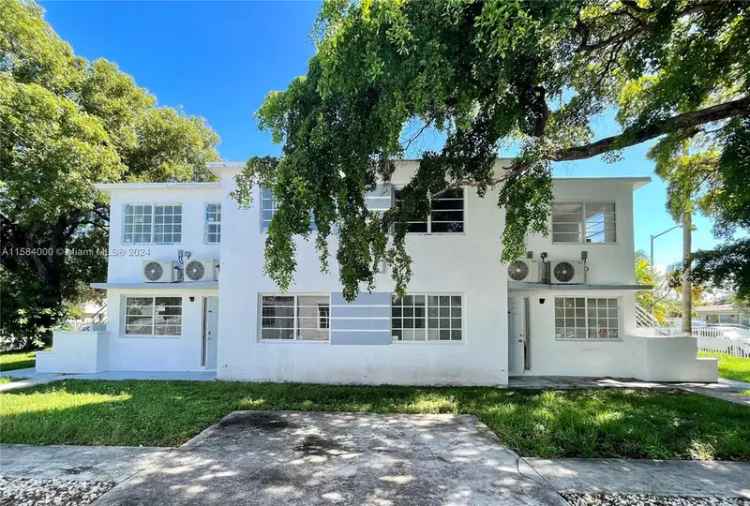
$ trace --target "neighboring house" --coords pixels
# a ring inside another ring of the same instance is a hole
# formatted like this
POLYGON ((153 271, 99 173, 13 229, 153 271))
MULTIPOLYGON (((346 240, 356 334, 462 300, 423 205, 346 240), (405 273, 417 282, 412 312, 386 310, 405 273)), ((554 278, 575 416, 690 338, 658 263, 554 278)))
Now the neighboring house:
MULTIPOLYGON (((56 334, 53 351, 37 355, 39 370, 73 372, 106 370, 174 371, 215 370, 219 379, 332 383, 504 385, 512 375, 559 375, 633 377, 648 380, 716 380, 716 360, 696 359, 696 340, 688 337, 647 337, 636 327, 634 318, 636 285, 634 277, 633 192, 650 178, 556 178, 549 236, 528 237, 528 257, 510 266, 499 261, 505 213, 497 208, 497 189, 480 199, 470 187, 434 195, 431 216, 411 223, 407 240, 413 273, 406 297, 396 297, 387 268, 377 276, 375 289, 348 303, 341 293, 335 254, 331 258, 329 273, 322 273, 312 241, 296 240, 298 265, 293 286, 284 294, 262 272, 265 236, 275 208, 271 193, 255 187, 252 206, 240 209, 230 195, 242 163, 217 163, 211 167, 220 180, 214 183, 101 184, 98 188, 111 196, 110 255, 107 281, 92 286, 107 290, 109 318, 107 332, 56 334)), ((371 209, 387 209, 417 169, 417 161, 400 161, 391 181, 366 196, 371 209)))
POLYGON ((696 306, 695 311, 697 319, 704 321, 708 325, 735 326, 750 329, 750 310, 731 304, 718 304, 714 305, 696 306))

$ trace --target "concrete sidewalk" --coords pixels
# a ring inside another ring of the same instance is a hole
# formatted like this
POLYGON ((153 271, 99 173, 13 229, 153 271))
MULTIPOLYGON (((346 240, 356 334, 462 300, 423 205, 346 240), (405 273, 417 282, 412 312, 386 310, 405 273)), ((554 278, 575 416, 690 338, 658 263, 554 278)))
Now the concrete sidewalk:
POLYGON ((37 373, 34 368, 27 368, 0 372, 0 377, 6 377, 11 378, 12 382, 0 384, 0 393, 3 393, 20 389, 29 388, 34 386, 48 383, 64 379, 64 376, 60 374, 47 374, 37 373))
POLYGON ((14 381, 0 385, 0 393, 6 392, 67 379, 99 380, 108 381, 141 380, 172 381, 212 381, 216 379, 216 371, 185 371, 163 372, 135 371, 106 371, 95 373, 67 374, 49 373, 40 373, 32 368, 0 372, 0 376, 14 378, 25 378, 22 380, 14 381))
POLYGON ((545 376, 519 376, 509 378, 508 388, 515 389, 545 389, 566 390, 589 389, 617 389, 680 390, 715 398, 742 405, 750 406, 750 397, 744 393, 750 391, 750 383, 748 383, 721 378, 715 383, 693 383, 689 382, 677 383, 651 382, 621 378, 605 378, 545 376))
POLYGON ((108 481, 120 483, 145 468, 154 465, 173 448, 135 447, 55 445, 45 446, 14 444, 0 444, 0 475, 15 478, 31 478, 41 480, 59 479, 77 481, 108 481))
POLYGON ((629 494, 643 494, 663 496, 710 496, 750 498, 750 464, 745 463, 714 461, 666 461, 619 459, 548 459, 526 458, 527 464, 558 492, 574 491, 591 493, 595 492, 629 494))
POLYGON ((667 496, 750 498, 750 464, 730 462, 664 461, 613 459, 550 459, 522 458, 506 447, 476 417, 464 415, 381 415, 350 413, 279 412, 252 411, 232 413, 179 448, 100 447, 0 445, 0 475, 16 478, 54 479, 115 482, 117 486, 99 499, 98 504, 321 504, 377 504, 382 501, 400 503, 510 504, 529 505, 565 504, 559 492, 641 494, 667 496))

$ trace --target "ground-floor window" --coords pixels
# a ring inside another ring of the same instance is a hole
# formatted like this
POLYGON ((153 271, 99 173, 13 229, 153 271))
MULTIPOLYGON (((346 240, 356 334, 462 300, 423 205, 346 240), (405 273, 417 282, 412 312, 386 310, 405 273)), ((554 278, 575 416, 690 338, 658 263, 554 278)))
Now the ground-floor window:
POLYGON ((161 336, 181 336, 182 314, 182 297, 125 297, 125 335, 161 336))
POLYGON ((408 294, 401 298, 394 294, 392 301, 392 335, 395 342, 461 341, 463 337, 462 319, 462 295, 456 295, 408 294))
POLYGON ((618 298, 559 297, 555 297, 555 337, 562 339, 606 339, 619 337, 619 327, 618 298))
POLYGON ((260 300, 261 310, 261 339, 276 340, 295 340, 326 341, 329 337, 329 323, 330 308, 329 295, 263 295, 260 300))

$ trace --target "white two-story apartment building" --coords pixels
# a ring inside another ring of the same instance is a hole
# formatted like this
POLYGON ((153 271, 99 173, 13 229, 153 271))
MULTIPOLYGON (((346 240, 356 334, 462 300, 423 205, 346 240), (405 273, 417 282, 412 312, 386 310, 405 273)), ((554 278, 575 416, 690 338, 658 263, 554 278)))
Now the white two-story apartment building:
MULTIPOLYGON (((211 166, 219 181, 208 183, 134 183, 98 185, 111 199, 110 254, 107 280, 92 286, 106 290, 109 317, 106 330, 56 334, 52 351, 38 353, 38 370, 53 372, 136 371, 215 371, 217 379, 330 383, 504 385, 512 375, 600 376, 669 381, 716 381, 716 361, 696 358, 695 338, 646 336, 635 324, 635 292, 640 288, 634 280, 633 195, 649 178, 556 178, 549 236, 529 236, 526 257, 510 265, 499 262, 504 212, 496 207, 497 189, 480 198, 471 187, 434 196, 432 213, 425 220, 412 222, 407 239, 413 274, 406 296, 396 297, 387 267, 377 278, 375 289, 348 303, 342 296, 335 256, 331 255, 329 273, 321 273, 313 242, 297 239, 298 268, 292 288, 283 293, 262 272, 266 230, 274 212, 273 195, 256 187, 252 205, 241 209, 230 195, 242 163, 218 163, 211 166)), ((368 195, 368 204, 381 209, 389 207, 416 170, 417 162, 399 161, 391 182, 368 195)))

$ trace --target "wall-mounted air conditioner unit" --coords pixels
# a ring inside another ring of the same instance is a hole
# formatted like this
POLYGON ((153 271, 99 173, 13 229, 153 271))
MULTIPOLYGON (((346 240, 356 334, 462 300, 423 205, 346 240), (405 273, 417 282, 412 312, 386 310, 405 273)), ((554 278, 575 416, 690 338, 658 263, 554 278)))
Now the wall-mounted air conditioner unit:
POLYGON ((584 283, 584 271, 586 267, 583 262, 568 260, 552 260, 550 263, 550 282, 553 284, 579 284, 584 283))
POLYGON ((508 269, 508 275, 511 280, 519 282, 538 283, 543 281, 543 263, 529 259, 523 259, 521 260, 517 260, 509 264, 508 269))
POLYGON ((181 272, 179 267, 175 261, 144 260, 143 265, 143 274, 145 282, 175 282, 181 280, 181 272))
POLYGON ((217 281, 219 272, 219 261, 215 259, 190 259, 185 265, 184 269, 185 281, 191 282, 198 281, 217 281))

